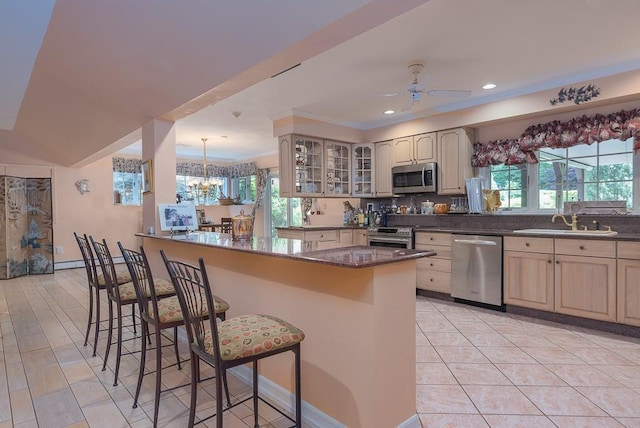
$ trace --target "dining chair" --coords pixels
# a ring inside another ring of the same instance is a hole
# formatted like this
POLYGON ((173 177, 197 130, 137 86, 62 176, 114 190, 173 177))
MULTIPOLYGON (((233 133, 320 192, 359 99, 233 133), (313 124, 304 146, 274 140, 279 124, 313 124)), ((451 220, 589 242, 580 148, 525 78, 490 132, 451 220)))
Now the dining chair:
MULTIPOLYGON (((100 242, 94 240, 93 237, 89 237, 93 247, 94 251, 97 256, 105 281, 109 305, 109 315, 108 336, 102 371, 106 370, 108 359, 113 339, 114 304, 116 308, 117 334, 116 342, 117 346, 116 351, 116 364, 114 372, 115 377, 114 386, 117 386, 120 363, 122 354, 123 334, 123 319, 122 308, 131 304, 133 308, 131 317, 134 336, 136 332, 135 307, 137 303, 134 282, 129 282, 122 284, 117 281, 117 277, 116 268, 112 257, 105 239, 100 242)), ((175 294, 172 284, 168 281, 161 283, 155 283, 155 291, 157 296, 167 296, 175 294)), ((125 354, 131 354, 134 352, 128 352, 125 354)))
MULTIPOLYGON (((138 378, 134 400, 133 408, 137 408, 139 396, 144 375, 156 373, 153 425, 157 427, 160 397, 161 393, 179 388, 186 385, 176 386, 162 390, 162 370, 177 365, 178 369, 182 369, 178 346, 178 327, 184 325, 183 313, 176 295, 160 299, 155 292, 155 282, 143 247, 138 251, 124 248, 121 242, 117 242, 131 274, 139 307, 142 328, 141 355, 138 378), (162 368, 162 330, 173 329, 173 344, 177 362, 162 368), (145 373, 147 349, 147 343, 145 339, 151 327, 155 336, 156 366, 155 371, 145 373)), ((227 302, 216 296, 215 301, 215 315, 224 319, 229 306, 227 302)), ((208 316, 207 307, 202 307, 202 316, 208 316)))
POLYGON ((294 423, 297 428, 301 427, 300 344, 306 336, 300 329, 289 323, 274 316, 253 314, 237 316, 220 322, 214 316, 206 320, 199 315, 200 307, 204 304, 211 307, 214 298, 203 259, 199 257, 198 266, 175 260, 169 260, 162 249, 161 255, 175 288, 185 320, 191 359, 191 398, 188 427, 194 427, 197 399, 199 362, 203 361, 214 368, 216 383, 216 413, 199 421, 202 422, 216 416, 216 428, 223 428, 223 411, 237 406, 249 400, 253 400, 254 424, 258 428, 258 400, 262 401, 294 423), (288 351, 294 352, 295 400, 295 420, 258 395, 258 360, 288 351), (253 394, 233 404, 229 403, 223 410, 222 389, 227 369, 252 362, 253 374, 253 394))
POLYGON ((232 218, 228 217, 222 217, 221 220, 221 232, 224 233, 231 233, 232 231, 232 218))

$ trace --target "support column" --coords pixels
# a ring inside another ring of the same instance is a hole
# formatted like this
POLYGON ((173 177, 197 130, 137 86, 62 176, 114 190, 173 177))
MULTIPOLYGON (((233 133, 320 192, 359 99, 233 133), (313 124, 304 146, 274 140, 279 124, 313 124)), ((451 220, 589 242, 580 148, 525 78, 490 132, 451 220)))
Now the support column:
POLYGON ((157 234, 160 226, 157 205, 161 203, 176 203, 176 139, 175 122, 164 121, 153 119, 142 126, 142 162, 151 161, 151 191, 143 194, 143 232, 147 232, 151 225, 155 228, 157 234))

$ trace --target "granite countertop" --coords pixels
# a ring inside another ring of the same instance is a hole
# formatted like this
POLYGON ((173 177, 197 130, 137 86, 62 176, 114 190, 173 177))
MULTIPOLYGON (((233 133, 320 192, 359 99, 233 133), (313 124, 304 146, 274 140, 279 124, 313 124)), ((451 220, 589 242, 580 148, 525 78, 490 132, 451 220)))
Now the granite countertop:
POLYGON ((277 230, 292 230, 296 231, 315 230, 326 230, 347 229, 358 229, 365 230, 369 227, 365 226, 351 225, 327 226, 319 226, 309 225, 307 226, 294 226, 280 227, 276 227, 277 230))
POLYGON ((350 246, 333 242, 300 241, 295 239, 255 237, 249 240, 232 240, 230 234, 211 232, 195 232, 188 235, 184 234, 168 235, 156 235, 140 233, 135 235, 144 238, 148 238, 182 242, 189 245, 199 245, 233 251, 285 258, 294 260, 312 262, 347 268, 364 268, 416 259, 435 255, 435 251, 414 250, 364 246, 350 246))
POLYGON ((414 228, 416 233, 425 232, 436 232, 451 233, 467 235, 504 236, 531 237, 559 238, 560 239, 587 239, 610 240, 636 241, 640 240, 640 233, 619 232, 617 235, 610 236, 598 235, 583 235, 579 233, 573 234, 568 234, 528 233, 516 233, 512 230, 508 229, 491 229, 469 228, 467 229, 440 227, 421 226, 414 228))

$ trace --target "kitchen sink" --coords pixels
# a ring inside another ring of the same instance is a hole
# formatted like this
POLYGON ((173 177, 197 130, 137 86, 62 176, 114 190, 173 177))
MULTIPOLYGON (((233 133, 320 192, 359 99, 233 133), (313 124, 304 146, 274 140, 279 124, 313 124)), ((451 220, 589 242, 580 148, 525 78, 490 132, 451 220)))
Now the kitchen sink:
POLYGON ((602 230, 585 230, 555 229, 521 229, 519 230, 514 230, 513 233, 516 234, 538 234, 549 235, 592 236, 615 236, 618 232, 614 231, 602 230))

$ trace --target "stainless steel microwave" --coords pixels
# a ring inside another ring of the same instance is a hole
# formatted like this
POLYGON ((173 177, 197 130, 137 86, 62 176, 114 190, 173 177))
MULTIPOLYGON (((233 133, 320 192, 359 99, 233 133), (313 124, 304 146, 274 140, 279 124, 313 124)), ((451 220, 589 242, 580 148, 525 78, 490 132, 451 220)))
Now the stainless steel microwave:
POLYGON ((436 192, 437 189, 436 184, 437 179, 436 172, 436 163, 425 163, 420 164, 397 166, 392 168, 392 190, 394 194, 423 193, 436 192))

